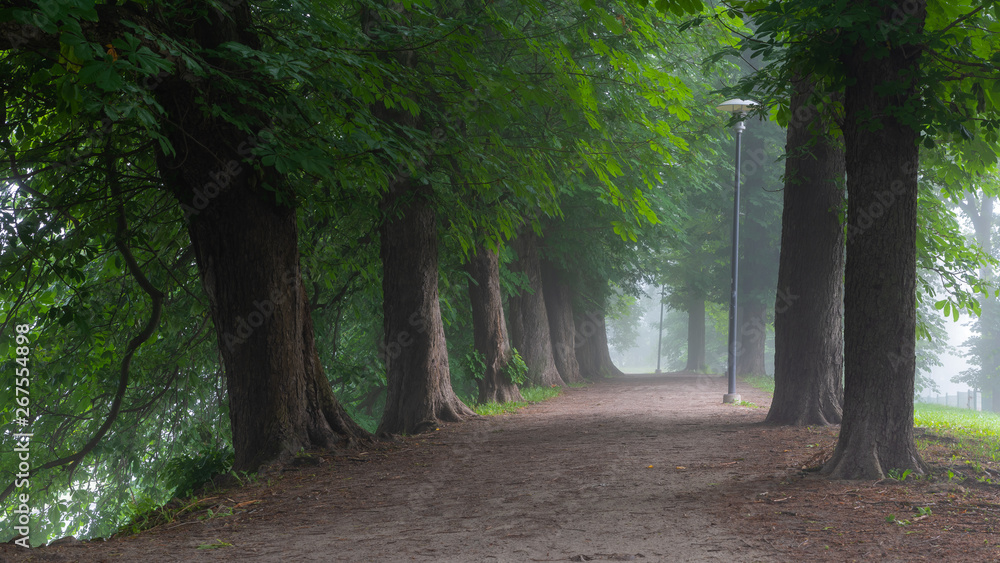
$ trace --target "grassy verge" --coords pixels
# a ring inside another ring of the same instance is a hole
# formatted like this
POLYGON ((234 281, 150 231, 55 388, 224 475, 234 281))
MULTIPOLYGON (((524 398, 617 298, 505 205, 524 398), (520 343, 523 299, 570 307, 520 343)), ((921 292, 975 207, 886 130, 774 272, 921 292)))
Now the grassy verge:
POLYGON ((946 437, 954 456, 993 462, 1000 462, 1000 415, 994 413, 973 411, 968 409, 923 403, 915 403, 914 408, 914 426, 925 428, 936 436, 925 435, 930 439, 917 439, 922 446, 927 442, 942 442, 941 437, 946 437))
POLYGON ((751 386, 756 388, 773 394, 775 388, 774 385, 774 381, 773 377, 762 375, 752 375, 750 376, 741 376, 740 379, 751 386))
MULTIPOLYGON (((975 470, 973 476, 981 479, 980 464, 991 465, 1000 464, 1000 414, 976 411, 927 403, 914 403, 914 427, 927 430, 917 433, 916 440, 917 446, 925 460, 938 459, 948 460, 951 465, 969 466, 975 470)), ((766 376, 749 376, 741 378, 744 382, 754 387, 773 394, 774 390, 774 379, 766 376)))
POLYGON ((520 389, 524 401, 514 401, 502 403, 492 402, 474 406, 474 409, 477 414, 485 416, 490 416, 513 412, 528 405, 550 399, 561 394, 561 388, 557 387, 529 387, 520 389))

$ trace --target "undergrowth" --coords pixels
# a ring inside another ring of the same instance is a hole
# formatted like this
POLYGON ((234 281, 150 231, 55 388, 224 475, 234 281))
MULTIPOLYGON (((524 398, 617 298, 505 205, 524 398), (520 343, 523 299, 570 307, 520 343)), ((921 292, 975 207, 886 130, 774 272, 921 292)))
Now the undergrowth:
POLYGON ((557 387, 528 387, 520 389, 523 401, 513 401, 502 403, 491 402, 474 406, 474 409, 477 414, 485 416, 492 416, 506 413, 513 412, 530 404, 545 401, 561 394, 561 388, 557 387))

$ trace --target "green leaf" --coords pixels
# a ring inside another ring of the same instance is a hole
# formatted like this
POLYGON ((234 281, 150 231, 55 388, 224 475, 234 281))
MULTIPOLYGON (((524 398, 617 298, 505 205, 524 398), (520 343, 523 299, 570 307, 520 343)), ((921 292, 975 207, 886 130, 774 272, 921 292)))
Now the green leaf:
POLYGON ((106 91, 115 91, 119 89, 123 86, 124 82, 113 67, 113 63, 102 61, 96 61, 86 65, 79 71, 79 75, 81 84, 87 84, 92 83, 106 91))

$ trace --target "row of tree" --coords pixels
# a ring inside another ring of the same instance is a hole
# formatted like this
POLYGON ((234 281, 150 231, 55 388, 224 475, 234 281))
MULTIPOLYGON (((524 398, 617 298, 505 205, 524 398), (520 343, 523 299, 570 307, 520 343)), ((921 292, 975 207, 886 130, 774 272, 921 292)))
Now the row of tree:
POLYGON ((853 2, 834 7, 804 0, 779 5, 738 4, 754 22, 755 31, 744 45, 772 62, 744 82, 744 92, 752 91, 788 125, 781 253, 775 316, 775 397, 767 420, 785 424, 842 424, 836 451, 821 471, 836 478, 881 478, 892 469, 926 471, 913 442, 913 409, 917 336, 930 334, 927 325, 917 323, 917 298, 928 299, 945 290, 934 306, 957 319, 961 309, 979 314, 981 297, 994 289, 977 269, 993 260, 980 248, 966 244, 953 209, 940 200, 988 199, 996 188, 974 180, 997 165, 997 110, 992 93, 996 81, 981 72, 996 68, 994 29, 998 24, 996 7, 989 3, 853 2))
MULTIPOLYGON (((729 158, 712 92, 740 70, 723 60, 744 51, 765 62, 734 93, 753 96, 788 126, 780 266, 775 283, 765 269, 748 277, 746 318, 766 325, 765 289, 777 283, 775 393, 770 420, 785 423, 843 423, 838 449, 824 471, 840 478, 882 477, 889 469, 923 469, 911 437, 913 392, 918 294, 949 314, 980 310, 982 251, 967 247, 954 214, 941 200, 964 201, 971 180, 996 164, 993 5, 855 2, 831 7, 813 0, 768 4, 741 1, 717 10, 689 0, 657 4, 551 0, 383 2, 125 2, 5 0, 0 5, 2 167, 3 344, 14 351, 10 326, 31 326, 31 430, 48 439, 35 451, 30 475, 39 513, 57 533, 100 534, 144 506, 155 505, 221 465, 247 471, 310 449, 336 449, 382 434, 419 432, 472 415, 466 402, 517 399, 522 375, 534 384, 557 385, 613 372, 604 324, 610 296, 650 281, 671 284, 677 305, 697 314, 720 284, 719 263, 728 181, 715 164, 729 158)), ((769 156, 744 172, 759 200, 748 224, 744 263, 764 265, 776 247, 771 187, 777 174, 769 156)), ((780 141, 763 128, 747 152, 773 154, 780 141)), ((9 516, 18 462, 3 461, 9 516)))
MULTIPOLYGON (((96 535, 225 466, 246 472, 307 450, 343 448, 382 435, 419 432, 473 415, 466 402, 517 399, 521 377, 536 385, 556 385, 612 373, 604 324, 607 300, 616 287, 635 292, 664 239, 682 240, 686 197, 677 180, 703 156, 689 147, 692 131, 721 127, 718 116, 696 108, 709 94, 708 80, 728 73, 730 66, 704 57, 736 41, 711 20, 682 32, 676 15, 701 6, 666 2, 674 16, 628 2, 583 3, 558 0, 383 2, 124 2, 9 0, 0 3, 2 197, 0 220, 3 340, 13 366, 13 325, 31 326, 30 430, 46 439, 32 452, 31 500, 43 527, 55 534, 96 535)), ((4 458, 6 514, 16 506, 18 462, 4 458)), ((740 19, 720 11, 718 20, 740 28, 740 19)), ((2 412, 14 419, 12 394, 2 412)))

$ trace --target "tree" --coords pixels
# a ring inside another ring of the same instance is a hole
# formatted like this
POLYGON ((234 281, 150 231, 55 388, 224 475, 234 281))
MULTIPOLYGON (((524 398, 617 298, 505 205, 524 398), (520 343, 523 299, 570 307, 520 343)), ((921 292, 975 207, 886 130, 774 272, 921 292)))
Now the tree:
POLYGON ((688 300, 686 309, 687 315, 687 358, 684 372, 701 372, 707 369, 706 356, 706 313, 704 297, 693 297, 688 300))
POLYGON ((516 350, 520 353, 528 367, 528 379, 536 386, 562 386, 566 384, 556 368, 552 347, 552 341, 545 302, 545 296, 541 276, 541 265, 538 249, 537 236, 529 226, 518 236, 513 246, 518 258, 511 265, 512 270, 521 273, 526 279, 526 283, 519 294, 509 296, 508 300, 509 304, 512 342, 516 350))
MULTIPOLYGON (((990 389, 992 403, 988 408, 994 412, 1000 412, 1000 355, 997 350, 997 342, 1000 342, 1000 326, 1000 313, 996 299, 987 295, 981 305, 981 313, 974 329, 976 333, 966 344, 969 348, 969 355, 976 367, 969 373, 963 373, 962 379, 976 389, 990 389)), ((959 201, 959 206, 973 224, 975 240, 985 254, 993 255, 993 230, 995 197, 985 194, 980 199, 969 193, 965 199, 959 201)), ((987 281, 995 279, 988 264, 984 264, 980 270, 980 277, 987 281)))
MULTIPOLYGON (((16 14, 15 22, 64 20, 75 22, 75 70, 49 79, 69 86, 73 94, 58 110, 71 114, 102 111, 88 100, 101 99, 109 92, 127 92, 163 113, 113 113, 114 118, 144 121, 159 142, 146 149, 155 153, 162 188, 176 200, 174 220, 184 217, 226 372, 236 468, 250 471, 266 461, 289 458, 303 448, 336 448, 368 436, 348 418, 334 396, 317 358, 309 309, 299 265, 294 187, 287 175, 252 152, 262 133, 270 131, 289 96, 281 87, 261 78, 260 69, 246 63, 245 55, 261 48, 249 4, 236 1, 218 26, 207 23, 218 14, 209 2, 182 7, 156 7, 138 14, 134 9, 62 7, 64 15, 41 10, 16 14), (127 26, 141 20, 163 44, 187 43, 184 67, 144 47, 127 26), (104 45, 108 31, 118 40, 110 53, 104 45), (227 80, 205 80, 205 72, 227 80), (214 138, 211 146, 193 140, 214 138), (128 82, 119 73, 132 73, 128 82)), ((57 61, 47 34, 44 30, 37 45, 57 61)), ((105 201, 112 209, 123 201, 113 196, 105 201)))
MULTIPOLYGON (((317 357, 308 302, 299 267, 294 189, 278 169, 246 162, 247 135, 242 128, 221 117, 209 118, 194 109, 228 105, 234 113, 251 116, 265 128, 273 119, 258 108, 242 106, 223 90, 207 91, 204 84, 180 72, 165 79, 154 93, 165 111, 164 130, 172 150, 158 153, 159 170, 168 188, 184 209, 190 209, 188 229, 215 326, 226 370, 237 469, 251 470, 273 459, 287 459, 303 449, 336 447, 366 437, 366 433, 350 420, 335 398, 317 357), (202 205, 205 182, 221 173, 228 177, 219 194, 202 205), (211 148, 190 139, 216 138, 211 148)), ((217 60, 209 53, 230 41, 252 50, 260 48, 249 4, 238 1, 224 17, 207 4, 196 8, 221 17, 218 25, 188 13, 162 13, 161 25, 171 38, 190 41, 205 51, 205 62, 235 73, 253 71, 229 60, 217 60)))
POLYGON ((608 282, 589 272, 582 272, 577 275, 573 300, 575 305, 576 343, 576 354, 582 376, 591 381, 603 378, 624 376, 623 372, 616 366, 611 358, 607 334, 606 315, 606 303, 611 291, 608 282))
POLYGON ((472 319, 474 331, 475 348, 483 360, 484 372, 478 382, 479 390, 478 403, 496 402, 521 401, 522 397, 516 384, 511 381, 507 368, 512 359, 513 353, 509 343, 501 295, 499 273, 499 258, 496 251, 479 246, 467 265, 470 276, 468 288, 472 309, 472 319))
POLYGON ((684 372, 701 372, 708 368, 706 350, 706 302, 722 301, 723 287, 728 285, 728 259, 724 257, 728 247, 729 233, 725 228, 724 198, 719 196, 719 191, 705 189, 688 196, 687 219, 684 224, 686 239, 673 242, 662 254, 660 268, 660 281, 670 289, 665 301, 671 309, 687 312, 687 351, 684 372))
MULTIPOLYGON (((419 433, 433 429, 442 422, 457 422, 475 414, 455 396, 450 382, 447 350, 438 299, 438 255, 436 213, 427 199, 429 190, 410 187, 390 186, 387 199, 386 220, 380 233, 382 243, 384 313, 388 390, 385 408, 378 434, 419 433), (402 210, 394 209, 393 204, 406 202, 402 210)), ((411 181, 405 178, 401 183, 407 184, 411 181)))
POLYGON ((828 133, 830 127, 816 108, 823 94, 816 77, 798 76, 793 85, 787 134, 785 181, 778 288, 775 306, 775 392, 766 421, 777 424, 802 425, 822 425, 839 424, 842 416, 843 332, 842 323, 843 305, 844 232, 838 214, 843 202, 844 156, 840 139, 828 133))
POLYGON ((565 383, 580 383, 582 379, 575 351, 576 332, 571 291, 564 279, 564 275, 550 260, 543 260, 541 264, 541 275, 545 298, 545 304, 552 342, 553 357, 557 370, 565 383))
POLYGON ((741 171, 742 179, 740 251, 738 335, 735 368, 737 375, 767 375, 767 341, 769 329, 770 306, 768 302, 775 292, 780 242, 780 212, 779 189, 780 177, 776 163, 782 153, 781 140, 783 132, 774 121, 753 120, 745 131, 741 171))
POLYGON ((894 21, 892 10, 873 3, 858 3, 868 35, 842 54, 846 74, 844 135, 848 201, 845 277, 845 401, 841 431, 833 457, 823 466, 823 474, 842 479, 883 478, 890 469, 927 471, 913 442, 913 403, 915 360, 916 235, 919 156, 919 133, 910 117, 916 111, 916 76, 919 71, 926 3, 918 0, 903 22, 894 21), (888 34, 888 48, 878 39, 880 27, 888 34), (881 92, 891 84, 894 96, 890 97, 881 92))
MULTIPOLYGON (((431 184, 433 177, 418 168, 397 166, 397 170, 386 175, 388 182, 380 203, 383 215, 380 237, 383 268, 383 313, 387 391, 386 404, 378 430, 379 435, 406 433, 413 434, 431 430, 443 422, 458 422, 474 414, 455 394, 450 382, 449 361, 438 297, 438 225, 431 184)), ((427 64, 416 51, 406 49, 409 40, 405 38, 401 44, 386 38, 396 39, 393 28, 378 30, 387 23, 382 18, 398 18, 405 24, 415 16, 404 11, 397 15, 390 9, 379 15, 366 9, 363 15, 363 29, 378 40, 374 43, 384 52, 381 58, 404 71, 421 72, 427 64)), ((398 129, 400 138, 409 130, 427 130, 429 124, 413 109, 416 101, 402 104, 383 102, 374 105, 373 114, 389 127, 398 129)), ((391 156, 385 167, 390 170, 394 163, 391 156)))

